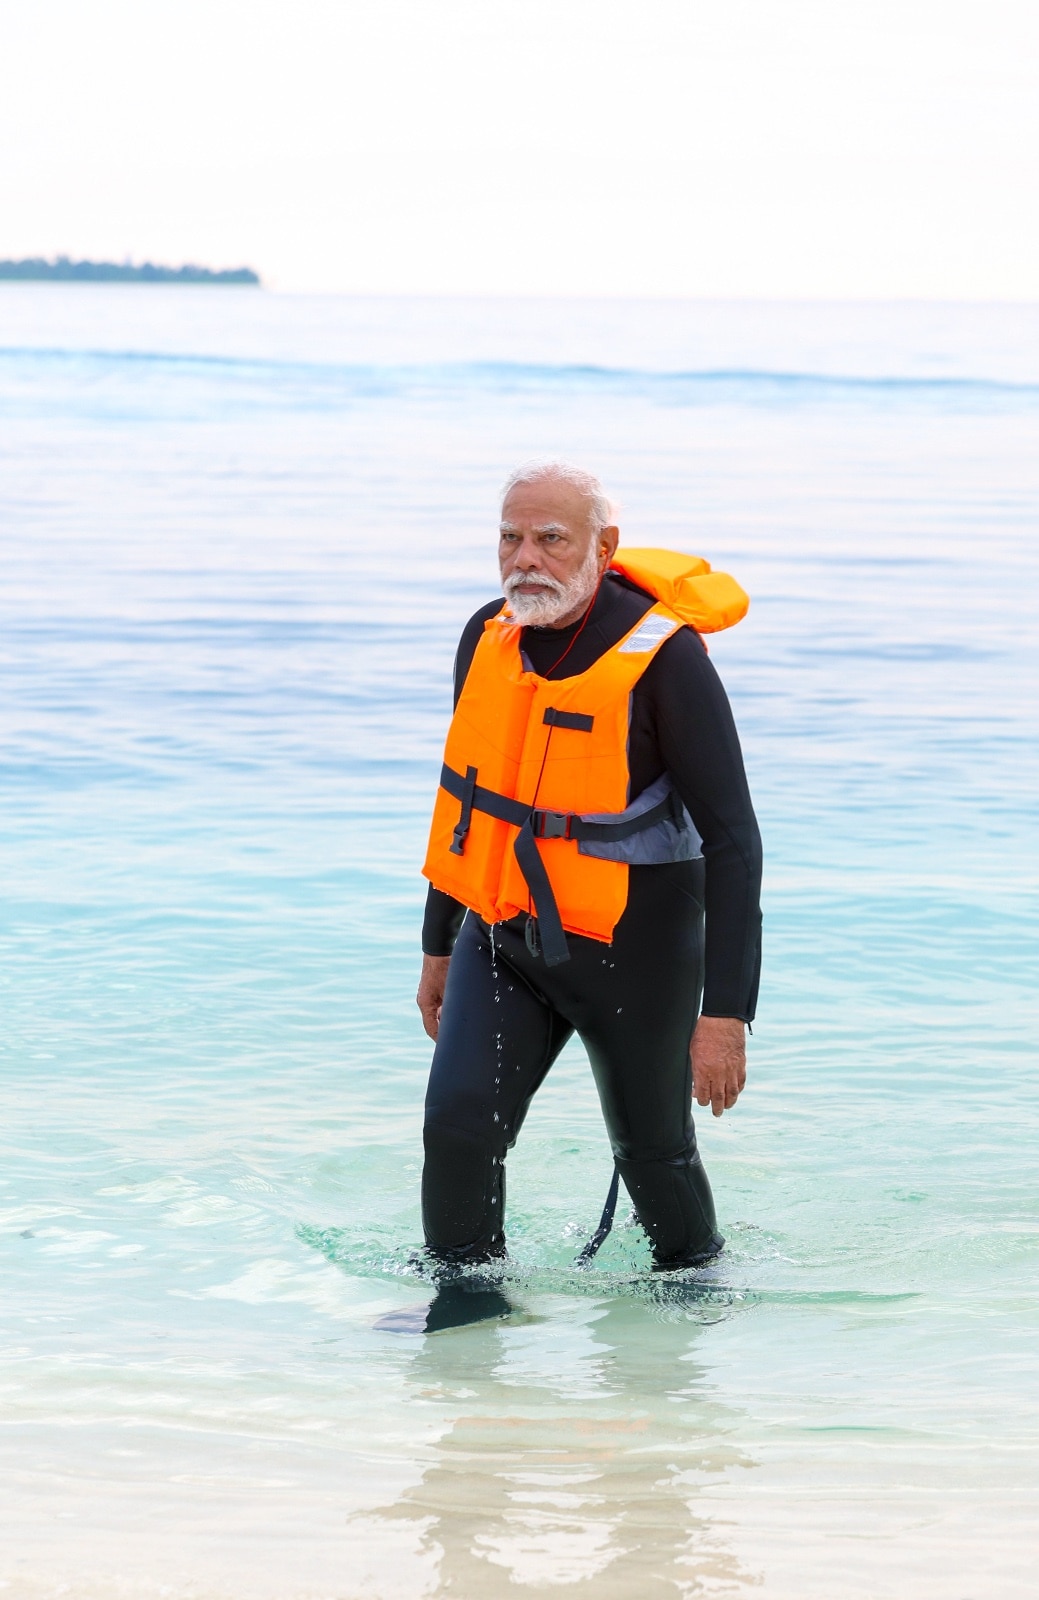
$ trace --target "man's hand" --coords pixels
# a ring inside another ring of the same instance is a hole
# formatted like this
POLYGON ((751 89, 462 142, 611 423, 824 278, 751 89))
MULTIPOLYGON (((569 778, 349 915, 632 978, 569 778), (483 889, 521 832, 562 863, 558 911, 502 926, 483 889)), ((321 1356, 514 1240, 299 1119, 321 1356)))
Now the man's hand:
POLYGON ((431 1039, 436 1040, 438 1033, 441 1009, 451 956, 437 956, 423 955, 422 969, 416 999, 422 1018, 424 1030, 431 1039))
POLYGON ((710 1105, 716 1118, 733 1107, 746 1082, 745 1024, 740 1018, 701 1016, 695 1028, 690 1048, 695 1098, 700 1106, 710 1105))

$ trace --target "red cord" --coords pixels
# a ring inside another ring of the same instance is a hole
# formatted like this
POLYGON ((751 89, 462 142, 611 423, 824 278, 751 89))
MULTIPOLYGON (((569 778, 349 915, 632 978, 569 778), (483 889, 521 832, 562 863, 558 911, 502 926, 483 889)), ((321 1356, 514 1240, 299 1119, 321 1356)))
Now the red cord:
POLYGON ((549 678, 559 667, 573 648, 581 634, 593 610, 603 580, 607 569, 605 566, 599 576, 591 599, 578 628, 570 642, 559 658, 543 676, 549 678))
MULTIPOLYGON (((576 643, 586 624, 596 603, 597 597, 609 563, 599 576, 592 596, 578 628, 570 642, 559 658, 543 676, 547 679, 563 662, 576 643)), ((531 807, 536 807, 554 726, 550 724, 531 807)), ((533 903, 528 888, 528 919, 533 913, 533 903)))

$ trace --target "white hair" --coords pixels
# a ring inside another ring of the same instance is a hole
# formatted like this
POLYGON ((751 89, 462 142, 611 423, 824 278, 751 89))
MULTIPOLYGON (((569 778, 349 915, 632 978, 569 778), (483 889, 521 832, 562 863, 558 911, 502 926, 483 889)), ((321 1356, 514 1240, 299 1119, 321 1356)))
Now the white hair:
POLYGON ((514 487, 553 479, 569 484, 579 491, 589 502, 594 533, 612 524, 614 517, 614 509, 599 480, 586 471, 562 460, 545 459, 528 461, 511 473, 502 490, 501 497, 502 505, 514 487))

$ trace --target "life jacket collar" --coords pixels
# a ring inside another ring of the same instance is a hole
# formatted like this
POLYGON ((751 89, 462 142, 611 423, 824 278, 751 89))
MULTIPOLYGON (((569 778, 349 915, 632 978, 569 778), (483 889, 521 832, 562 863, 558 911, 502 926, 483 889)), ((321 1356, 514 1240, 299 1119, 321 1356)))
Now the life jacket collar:
POLYGON ((623 547, 616 552, 609 568, 650 594, 683 622, 702 634, 722 631, 741 621, 749 609, 749 596, 729 574, 711 571, 710 563, 702 558, 653 547, 623 547))

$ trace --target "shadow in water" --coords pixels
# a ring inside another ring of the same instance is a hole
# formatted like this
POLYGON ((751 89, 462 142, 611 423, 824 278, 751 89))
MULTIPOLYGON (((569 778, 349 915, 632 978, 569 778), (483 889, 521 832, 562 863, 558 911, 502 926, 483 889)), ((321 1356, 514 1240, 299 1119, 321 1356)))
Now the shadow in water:
POLYGON ((419 1547, 438 1561, 438 1590, 476 1600, 515 1580, 530 1593, 594 1594, 597 1600, 739 1592, 761 1581, 734 1556, 705 1490, 756 1464, 729 1443, 739 1412, 718 1398, 695 1357, 696 1345, 710 1332, 685 1314, 696 1287, 675 1285, 652 1297, 573 1301, 554 1296, 531 1321, 521 1292, 504 1292, 483 1284, 434 1297, 425 1331, 454 1327, 449 1337, 416 1340, 408 1379, 414 1400, 441 1410, 445 1426, 419 1483, 378 1517, 395 1524, 409 1523, 419 1547), (503 1320, 513 1305, 521 1321, 503 1320))
POLYGON ((514 1312, 515 1306, 497 1285, 474 1277, 441 1284, 430 1301, 391 1312, 378 1319, 374 1325, 375 1330, 409 1334, 429 1334, 505 1318, 514 1312))

